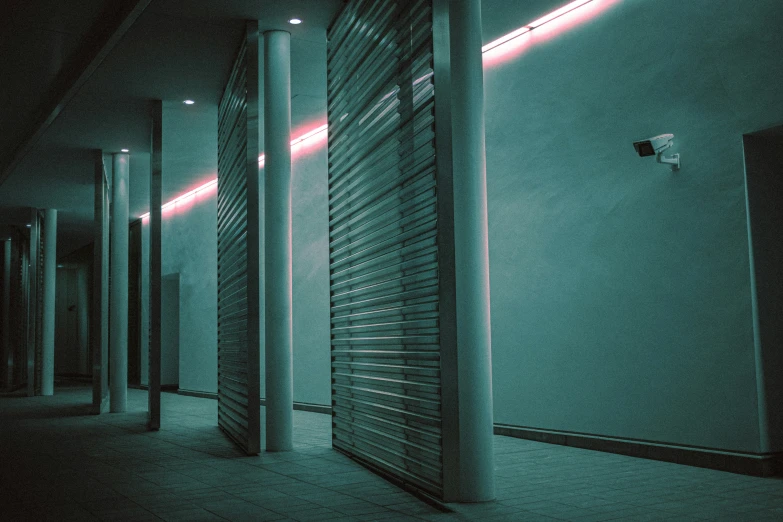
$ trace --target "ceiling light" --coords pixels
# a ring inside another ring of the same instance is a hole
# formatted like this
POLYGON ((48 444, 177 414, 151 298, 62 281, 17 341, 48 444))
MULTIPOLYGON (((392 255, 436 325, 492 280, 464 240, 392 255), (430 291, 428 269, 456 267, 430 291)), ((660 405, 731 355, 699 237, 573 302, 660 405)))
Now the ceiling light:
POLYGON ((183 103, 186 105, 191 105, 195 104, 195 101, 193 100, 188 99, 183 101, 183 103))
POLYGON ((27 228, 31 228, 31 224, 29 223, 27 224, 26 225, 27 228))
POLYGON ((121 152, 124 153, 128 153, 129 151, 129 149, 125 148, 121 149, 121 152))
POLYGON ((298 25, 302 23, 302 20, 297 18, 293 18, 289 20, 289 23, 293 25, 298 25))

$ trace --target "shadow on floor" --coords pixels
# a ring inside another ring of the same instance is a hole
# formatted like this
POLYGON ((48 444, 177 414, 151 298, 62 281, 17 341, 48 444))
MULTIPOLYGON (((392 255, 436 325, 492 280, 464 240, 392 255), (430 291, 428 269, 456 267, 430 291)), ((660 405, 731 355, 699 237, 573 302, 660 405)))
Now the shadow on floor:
MULTIPOLYGON (((3 411, 2 415, 4 419, 23 420, 31 420, 54 419, 72 417, 88 416, 91 415, 92 404, 78 404, 76 405, 54 405, 39 409, 24 408, 8 410, 3 411)), ((33 401, 34 398, 23 397, 33 401)))

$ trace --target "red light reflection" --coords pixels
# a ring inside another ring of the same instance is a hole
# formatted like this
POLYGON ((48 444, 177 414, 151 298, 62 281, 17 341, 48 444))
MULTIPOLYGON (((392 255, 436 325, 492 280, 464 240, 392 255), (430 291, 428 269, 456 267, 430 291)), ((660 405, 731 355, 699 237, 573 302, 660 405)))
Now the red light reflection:
MULTIPOLYGON (((512 60, 521 55, 527 48, 550 39, 587 22, 622 0, 574 0, 562 7, 522 27, 487 44, 482 48, 484 69, 512 60)), ((328 124, 322 121, 312 124, 305 125, 293 133, 299 136, 291 140, 291 148, 292 158, 298 155, 318 148, 324 145, 328 134, 328 124)), ((192 207, 196 200, 211 193, 217 189, 217 178, 212 180, 184 194, 162 206, 162 212, 185 212, 192 207)), ((264 156, 262 153, 259 157, 259 168, 264 166, 264 156)), ((146 220, 149 216, 149 212, 140 217, 146 220)), ((424 81, 424 77, 417 81, 424 81)))

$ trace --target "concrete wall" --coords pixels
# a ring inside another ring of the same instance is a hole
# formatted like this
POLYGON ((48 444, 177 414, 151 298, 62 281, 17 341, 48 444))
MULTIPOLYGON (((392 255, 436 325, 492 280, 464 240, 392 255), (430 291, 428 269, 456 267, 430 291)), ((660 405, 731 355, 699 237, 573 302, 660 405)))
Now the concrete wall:
MULTIPOLYGON (((749 452, 760 451, 742 147, 742 135, 783 121, 783 97, 780 92, 783 11, 778 0, 742 1, 617 0, 595 17, 542 37, 485 70, 495 419, 498 423, 749 452), (683 169, 674 174, 651 158, 637 158, 631 142, 661 133, 675 133, 675 152, 682 153, 683 169)), ((516 28, 528 22, 522 2, 486 2, 483 7, 491 19, 513 20, 516 28)))
MULTIPOLYGON (((180 207, 164 212, 162 231, 162 274, 179 274, 180 279, 179 338, 179 389, 215 393, 217 389, 217 235, 216 229, 217 209, 216 192, 212 191, 180 207)), ((148 340, 149 264, 149 221, 144 219, 143 226, 142 284, 143 306, 142 341, 148 340)), ((148 356, 142 355, 142 383, 146 383, 148 374, 148 356)))
POLYGON ((294 374, 294 400, 298 402, 331 405, 331 369, 330 346, 328 213, 327 158, 324 139, 321 146, 301 150, 294 155, 292 162, 293 184, 293 328, 294 374))
POLYGON ((55 374, 87 374, 86 370, 80 366, 79 316, 83 312, 79 310, 77 268, 70 268, 58 267, 56 275, 55 304, 55 374))
MULTIPOLYGON (((179 274, 179 389, 212 393, 217 392, 217 208, 216 191, 213 187, 164 211, 162 222, 162 271, 164 275, 179 274)), ((217 107, 199 107, 191 111, 180 104, 173 106, 163 105, 163 179, 164 203, 215 177, 217 170, 217 107)), ((148 383, 148 371, 149 307, 149 220, 144 219, 142 232, 142 385, 148 383)), ((162 353, 173 357, 174 351, 163 347, 162 353)))
POLYGON ((161 291, 161 312, 162 318, 161 339, 161 386, 179 385, 181 372, 186 375, 192 372, 187 361, 180 365, 179 355, 180 345, 180 307, 179 274, 163 275, 161 291))
MULTIPOLYGON (((294 401, 315 404, 330 404, 329 287, 328 256, 328 211, 326 165, 327 157, 323 143, 298 148, 293 157, 293 257, 294 401)), ((174 209, 163 212, 163 274, 179 273, 180 278, 180 320, 179 389, 213 393, 217 391, 217 190, 213 189, 174 209)), ((142 340, 148 339, 149 221, 143 221, 142 287, 142 340)), ((148 358, 145 351, 142 357, 142 384, 148 383, 148 358)), ((264 396, 264 357, 261 353, 261 389, 264 396)), ((164 157, 166 152, 166 122, 164 118, 164 157)), ((164 189, 167 170, 164 162, 164 189)))
POLYGON ((89 335, 91 297, 92 243, 58 259, 55 295, 55 374, 70 374, 91 375, 91 353, 89 335))

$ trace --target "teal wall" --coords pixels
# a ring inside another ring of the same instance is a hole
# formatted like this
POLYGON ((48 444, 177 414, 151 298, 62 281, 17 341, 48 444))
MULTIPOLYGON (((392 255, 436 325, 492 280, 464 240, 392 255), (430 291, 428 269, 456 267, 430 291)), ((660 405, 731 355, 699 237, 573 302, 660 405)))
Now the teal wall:
MULTIPOLYGON (((163 212, 162 227, 162 275, 179 274, 179 389, 215 393, 217 389, 217 209, 216 189, 163 212)), ((197 112, 164 105, 163 116, 163 182, 164 202, 171 199, 170 194, 178 195, 194 188, 193 180, 181 187, 171 187, 176 180, 189 177, 202 183, 215 178, 217 170, 217 108, 199 108, 197 112)), ((145 349, 148 341, 149 293, 149 220, 144 220, 142 230, 142 342, 145 349)), ((148 351, 142 349, 142 383, 147 383, 148 373, 148 351)), ((175 361, 174 352, 163 347, 162 354, 175 361)))
POLYGON ((293 237, 293 324, 294 378, 294 400, 298 402, 331 405, 331 360, 330 356, 329 271, 327 170, 327 154, 324 146, 305 150, 294 155, 292 161, 293 237))
MULTIPOLYGON (((66 268, 58 267, 56 271, 55 314, 55 337, 54 364, 55 374, 76 374, 89 375, 89 370, 86 361, 90 346, 80 338, 79 323, 80 318, 89 311, 79 308, 80 300, 78 280, 78 268, 70 266, 66 268)), ((85 266, 80 269, 86 270, 85 266)))
MULTIPOLYGON (((616 2, 595 18, 525 49, 515 58, 485 70, 495 422, 499 423, 750 452, 759 451, 759 437, 742 146, 742 135, 783 121, 779 79, 783 76, 783 12, 779 0, 623 1, 616 2), (651 158, 637 158, 631 142, 661 133, 675 133, 674 152, 682 153, 683 169, 674 174, 651 158)), ((525 23, 513 2, 489 2, 493 16, 525 23)))
POLYGON ((65 256, 59 258, 56 276, 55 305, 55 374, 73 374, 90 375, 92 363, 90 359, 89 335, 91 303, 92 244, 88 244, 65 256))
MULTIPOLYGON (((211 392, 217 392, 217 239, 216 230, 217 208, 215 192, 198 198, 189 205, 187 211, 164 212, 162 231, 162 274, 180 274, 179 350, 179 388, 185 390, 211 392)), ((142 343, 149 339, 148 333, 149 221, 145 220, 143 224, 143 252, 142 256, 143 276, 143 300, 142 343)), ((148 358, 144 349, 142 356, 143 369, 141 382, 146 383, 148 358)), ((164 353, 174 353, 165 348, 164 353)))
MULTIPOLYGON (((496 423, 745 452, 761 451, 742 145, 742 135, 783 122, 783 101, 778 88, 783 68, 778 52, 783 48, 783 12, 778 1, 702 0, 690 2, 629 0, 599 0, 606 8, 600 14, 559 34, 551 33, 506 61, 485 68, 485 82, 495 418, 496 423), (674 152, 682 153, 683 169, 678 173, 634 153, 632 142, 667 131, 676 134, 674 152)), ((294 398, 300 402, 330 404, 328 246, 325 146, 294 157, 293 228, 294 398)), ((215 193, 186 213, 164 218, 164 273, 180 272, 182 284, 183 324, 181 362, 180 387, 215 392, 216 360, 215 193)), ((502 20, 511 31, 565 1, 516 2, 484 0, 485 20, 502 20)), ((485 29, 485 38, 506 32, 485 29)), ((293 98, 294 108, 308 99, 293 98)), ((302 106, 301 115, 316 114, 302 106)))
MULTIPOLYGON (((293 307, 294 401, 330 405, 329 285, 328 260, 328 213, 326 169, 326 149, 322 146, 304 148, 295 154, 292 164, 293 186, 293 307)), ((162 274, 180 274, 180 320, 179 389, 216 393, 217 384, 217 190, 198 197, 184 207, 163 213, 162 240, 163 247, 162 274)), ((148 340, 149 220, 143 221, 142 285, 142 340, 148 340)), ((172 132, 177 129, 177 120, 164 111, 164 158, 171 140, 167 141, 167 121, 172 132)), ((148 357, 145 349, 142 356, 142 384, 148 381, 148 357)), ((261 353, 261 389, 264 396, 264 357, 261 353)), ((164 159, 164 189, 167 166, 164 159)))

